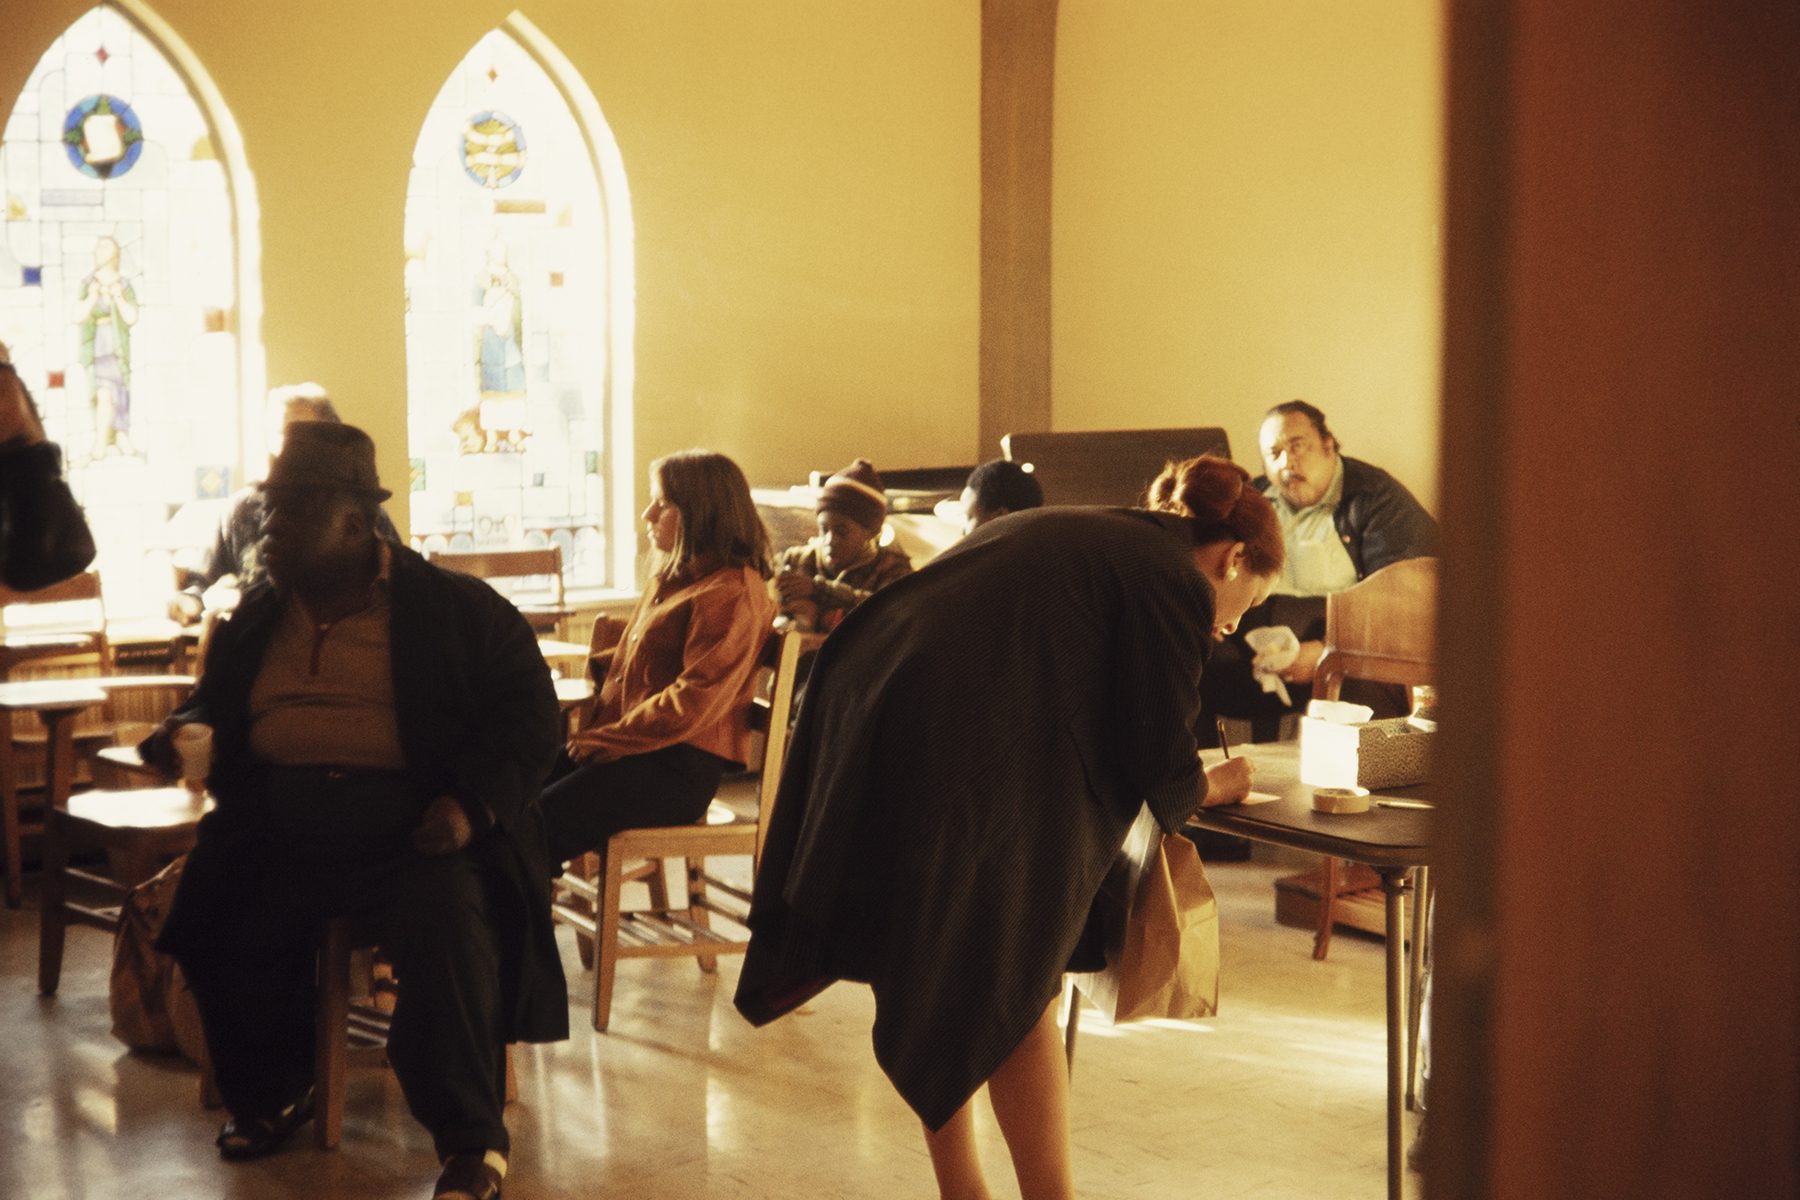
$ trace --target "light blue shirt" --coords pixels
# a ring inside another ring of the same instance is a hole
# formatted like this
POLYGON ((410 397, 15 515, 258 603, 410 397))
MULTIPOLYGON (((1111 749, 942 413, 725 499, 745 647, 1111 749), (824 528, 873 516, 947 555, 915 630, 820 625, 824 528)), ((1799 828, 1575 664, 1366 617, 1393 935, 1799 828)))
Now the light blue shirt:
POLYGON ((1299 596, 1323 596, 1347 589, 1358 581, 1355 564, 1334 523, 1334 512, 1344 493, 1344 469, 1340 456, 1331 481, 1318 503, 1296 510, 1283 496, 1278 483, 1271 483, 1265 493, 1273 504, 1282 532, 1288 555, 1272 593, 1299 596))

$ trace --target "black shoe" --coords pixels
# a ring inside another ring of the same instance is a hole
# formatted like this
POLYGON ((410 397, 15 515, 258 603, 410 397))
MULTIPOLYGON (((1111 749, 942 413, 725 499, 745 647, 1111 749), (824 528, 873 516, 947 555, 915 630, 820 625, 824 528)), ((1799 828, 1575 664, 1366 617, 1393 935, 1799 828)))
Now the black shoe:
POLYGON ((315 1110, 314 1088, 308 1087, 301 1097, 272 1116, 255 1118, 233 1117, 224 1123, 215 1141, 222 1159, 229 1161, 244 1161, 262 1157, 278 1151, 297 1129, 313 1118, 315 1110))

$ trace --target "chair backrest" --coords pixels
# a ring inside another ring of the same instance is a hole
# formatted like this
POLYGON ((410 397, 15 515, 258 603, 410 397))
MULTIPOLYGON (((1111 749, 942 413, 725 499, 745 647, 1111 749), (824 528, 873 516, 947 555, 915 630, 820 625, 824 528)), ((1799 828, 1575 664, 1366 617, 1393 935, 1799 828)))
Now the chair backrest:
POLYGON ((1217 426, 1164 429, 1038 432, 1011 433, 1000 439, 1006 458, 1014 462, 1031 463, 1048 505, 1096 505, 1129 506, 1140 502, 1148 486, 1166 464, 1208 453, 1230 458, 1229 440, 1225 430, 1217 426))
POLYGON ((1437 558, 1425 557, 1397 562, 1375 572, 1351 588, 1327 597, 1325 647, 1316 671, 1314 693, 1324 699, 1336 699, 1346 678, 1406 686, 1430 684, 1434 677, 1434 634, 1437 558))
MULTIPOLYGON (((547 546, 504 550, 438 551, 430 555, 430 561, 445 569, 473 575, 492 582, 496 580, 543 580, 530 585, 531 592, 548 594, 551 604, 562 605, 564 597, 561 547, 552 543, 547 546)), ((496 589, 516 600, 524 589, 496 589)))
POLYGON ((625 619, 603 612, 596 614, 590 631, 589 648, 589 656, 618 646, 623 636, 628 623, 625 619))
POLYGON ((109 662, 104 599, 99 571, 90 570, 45 588, 23 593, 0 585, 0 634, 4 634, 5 648, 0 654, 0 661, 9 664, 30 659, 40 660, 75 655, 95 658, 103 670, 109 662))
POLYGON ((762 659, 774 672, 766 709, 760 700, 756 703, 766 719, 764 756, 758 787, 758 808, 754 863, 759 865, 774 809, 781 774, 789 741, 793 704, 803 651, 809 641, 816 647, 817 636, 790 630, 770 635, 762 659))

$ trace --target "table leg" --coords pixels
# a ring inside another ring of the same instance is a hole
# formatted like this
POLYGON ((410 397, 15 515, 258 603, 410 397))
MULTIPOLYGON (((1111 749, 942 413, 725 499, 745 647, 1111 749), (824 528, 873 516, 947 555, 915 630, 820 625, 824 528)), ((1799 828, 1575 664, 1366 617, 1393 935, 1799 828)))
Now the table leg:
POLYGON ((1335 921, 1335 908, 1339 882, 1336 858, 1325 856, 1322 861, 1320 872, 1319 899, 1319 922, 1315 933, 1314 960, 1322 961, 1327 957, 1335 921))
POLYGON ((1385 929, 1387 1052, 1388 1081, 1387 1090, 1388 1200, 1401 1200, 1403 1165, 1404 1030, 1403 1026, 1406 986, 1403 957, 1404 919, 1404 897, 1408 887, 1409 868, 1385 868, 1380 871, 1385 901, 1385 929))
POLYGON ((66 920, 63 909, 66 892, 66 866, 67 850, 57 826, 56 810, 66 809, 73 778, 73 722, 80 709, 44 709, 39 712, 46 727, 45 786, 43 838, 44 871, 40 899, 39 992, 51 996, 57 991, 64 948, 66 920))
POLYGON ((74 773, 73 738, 73 723, 80 710, 74 709, 45 709, 39 713, 46 727, 45 794, 46 811, 50 807, 65 808, 72 790, 74 773))
POLYGON ((13 715, 11 711, 0 711, 0 837, 4 843, 4 902, 8 908, 18 908, 22 901, 21 833, 15 757, 12 743, 13 715))
POLYGON ((1405 1108, 1410 1112, 1418 1106, 1417 1088, 1427 943, 1429 935, 1429 882, 1427 866, 1421 865, 1416 869, 1414 877, 1407 997, 1408 1034, 1407 1041, 1405 1108))
POLYGON ((39 894, 40 916, 38 983, 40 994, 48 996, 55 994, 58 988, 65 941, 66 923, 65 911, 67 853, 55 811, 46 809, 42 840, 43 876, 39 894))

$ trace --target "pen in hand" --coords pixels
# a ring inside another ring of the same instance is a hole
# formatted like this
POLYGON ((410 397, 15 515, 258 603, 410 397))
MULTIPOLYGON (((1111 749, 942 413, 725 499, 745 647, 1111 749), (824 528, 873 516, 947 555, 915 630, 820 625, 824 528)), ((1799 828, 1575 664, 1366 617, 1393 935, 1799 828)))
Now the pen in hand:
POLYGON ((1215 724, 1220 746, 1225 759, 1229 760, 1232 756, 1222 717, 1215 717, 1215 724))

